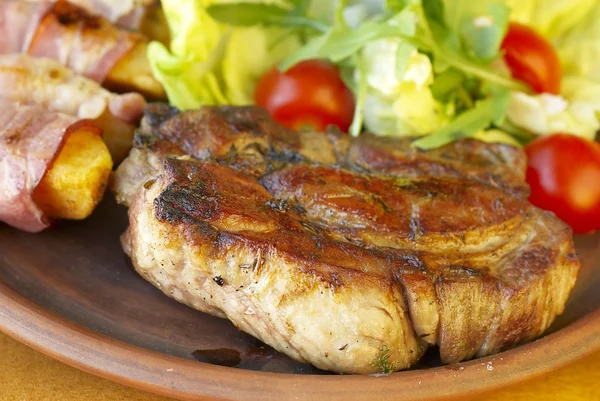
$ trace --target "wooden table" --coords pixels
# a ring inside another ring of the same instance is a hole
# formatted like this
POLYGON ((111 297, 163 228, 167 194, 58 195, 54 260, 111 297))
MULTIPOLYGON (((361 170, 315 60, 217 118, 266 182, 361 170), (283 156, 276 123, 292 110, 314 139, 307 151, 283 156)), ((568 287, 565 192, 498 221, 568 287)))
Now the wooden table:
MULTIPOLYGON (((0 332, 0 401, 15 401, 118 401, 122 400, 133 401, 166 401, 170 399, 119 385, 78 370, 48 357, 21 344, 0 332)), ((473 401, 600 401, 600 352, 599 352, 539 379, 519 384, 507 389, 473 399, 473 401)))

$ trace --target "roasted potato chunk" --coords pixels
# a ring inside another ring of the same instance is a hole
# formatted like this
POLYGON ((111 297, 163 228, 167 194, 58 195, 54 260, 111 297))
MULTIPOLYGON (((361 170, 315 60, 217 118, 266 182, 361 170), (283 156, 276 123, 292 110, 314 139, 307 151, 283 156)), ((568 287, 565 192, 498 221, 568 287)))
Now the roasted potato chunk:
POLYGON ((88 127, 83 127, 70 134, 56 159, 50 169, 39 183, 33 195, 34 201, 49 218, 81 220, 90 215, 103 196, 113 164, 109 151, 101 136, 88 127))
POLYGON ((134 135, 135 125, 127 123, 114 116, 109 112, 105 112, 98 118, 94 120, 94 123, 104 131, 103 139, 109 151, 114 163, 118 165, 128 154, 132 146, 134 135))
POLYGON ((121 58, 109 73, 103 85, 110 90, 117 92, 127 92, 132 91, 140 93, 150 100, 162 100, 166 99, 166 95, 162 86, 154 77, 146 55, 147 53, 147 43, 140 43, 121 58))

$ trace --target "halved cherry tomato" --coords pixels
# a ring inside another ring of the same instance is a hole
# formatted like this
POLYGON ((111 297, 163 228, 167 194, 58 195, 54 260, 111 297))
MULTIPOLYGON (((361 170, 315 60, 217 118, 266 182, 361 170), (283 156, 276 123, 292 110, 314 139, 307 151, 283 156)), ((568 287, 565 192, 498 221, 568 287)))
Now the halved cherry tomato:
POLYGON ((556 134, 551 136, 539 137, 524 148, 528 157, 527 180, 531 188, 531 195, 529 199, 533 204, 541 208, 552 211, 561 219, 571 226, 576 233, 585 233, 600 229, 600 144, 567 134, 556 134))
POLYGON ((526 83, 539 93, 545 92, 559 95, 562 72, 559 59, 555 49, 549 42, 534 30, 524 25, 512 22, 509 25, 508 31, 501 45, 501 49, 505 52, 504 58, 510 69, 513 77, 526 83))
POLYGON ((254 98, 257 105, 265 107, 276 121, 289 128, 298 129, 308 127, 321 132, 329 125, 334 125, 347 132, 352 121, 354 110, 354 97, 352 93, 345 85, 340 76, 339 70, 333 64, 320 60, 307 60, 299 63, 283 73, 275 67, 265 73, 258 83, 254 93, 254 98))

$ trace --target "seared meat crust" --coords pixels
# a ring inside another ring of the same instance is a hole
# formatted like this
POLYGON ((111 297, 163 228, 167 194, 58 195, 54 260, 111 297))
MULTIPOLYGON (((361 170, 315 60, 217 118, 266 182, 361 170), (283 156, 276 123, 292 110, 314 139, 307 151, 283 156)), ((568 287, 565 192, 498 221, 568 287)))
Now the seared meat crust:
POLYGON ((562 311, 580 265, 574 252, 570 229, 552 215, 527 203, 522 152, 509 146, 463 141, 429 153, 411 149, 408 141, 368 136, 352 139, 335 132, 324 134, 294 134, 272 122, 262 110, 254 108, 208 107, 198 111, 180 113, 161 104, 148 107, 136 148, 118 170, 113 185, 121 202, 130 205, 130 226, 122 241, 138 272, 170 296, 197 309, 231 320, 236 326, 294 358, 328 370, 350 373, 370 373, 407 368, 416 362, 430 344, 437 344, 445 364, 490 354, 539 336, 562 311))

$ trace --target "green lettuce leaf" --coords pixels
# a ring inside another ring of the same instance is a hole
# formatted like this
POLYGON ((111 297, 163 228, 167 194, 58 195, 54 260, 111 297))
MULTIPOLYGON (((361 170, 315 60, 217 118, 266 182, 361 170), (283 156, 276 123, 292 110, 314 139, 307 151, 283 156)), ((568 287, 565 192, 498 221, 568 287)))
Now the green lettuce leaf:
POLYGON ((598 4, 598 0, 505 0, 511 11, 510 19, 529 25, 549 40, 555 41, 565 35, 571 30, 579 26, 585 19, 592 20, 590 14, 593 8, 598 4))
POLYGON ((321 32, 326 32, 328 26, 315 19, 310 18, 303 14, 306 2, 297 2, 294 8, 287 8, 277 4, 257 3, 239 2, 241 3, 222 3, 212 4, 206 8, 207 13, 216 20, 234 26, 254 26, 258 25, 269 26, 275 26, 291 28, 311 28, 321 32))
POLYGON ((468 138, 473 137, 481 131, 487 129, 493 124, 500 125, 505 117, 506 111, 510 98, 510 91, 503 89, 497 91, 491 96, 483 100, 478 101, 473 108, 460 114, 451 122, 438 130, 433 134, 422 138, 414 142, 411 146, 423 149, 428 149, 440 147, 462 138, 468 138))
POLYGON ((290 35, 288 30, 281 28, 267 28, 259 26, 245 27, 231 27, 215 20, 206 12, 206 7, 219 2, 215 0, 163 0, 162 4, 171 33, 171 42, 169 48, 158 42, 150 43, 147 56, 154 75, 164 87, 170 102, 179 109, 192 109, 208 104, 252 104, 252 94, 255 83, 264 72, 299 47, 299 41, 296 35, 290 35))
POLYGON ((595 6, 589 12, 584 19, 580 20, 576 26, 564 36, 557 40, 557 47, 565 75, 584 77, 600 83, 600 1, 597 1, 595 6))
POLYGON ((336 26, 324 35, 316 37, 310 41, 301 49, 289 57, 282 64, 280 68, 284 70, 303 60, 314 58, 318 58, 327 59, 333 62, 339 62, 355 54, 368 43, 383 38, 401 35, 410 36, 414 35, 415 31, 416 17, 411 11, 405 10, 397 14, 386 23, 372 21, 368 21, 361 24, 355 29, 345 26, 336 26))

